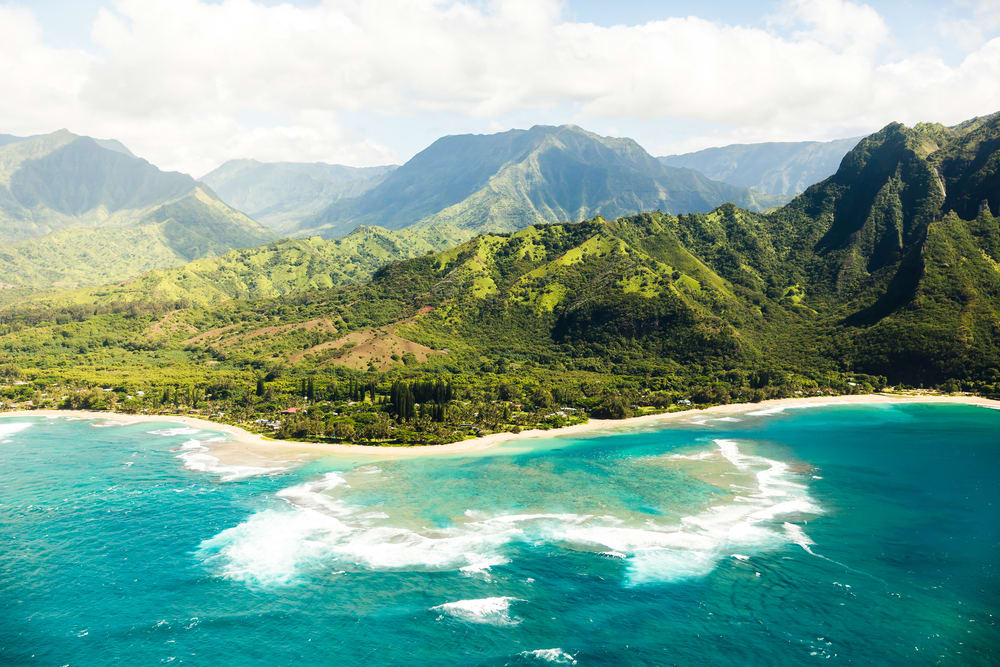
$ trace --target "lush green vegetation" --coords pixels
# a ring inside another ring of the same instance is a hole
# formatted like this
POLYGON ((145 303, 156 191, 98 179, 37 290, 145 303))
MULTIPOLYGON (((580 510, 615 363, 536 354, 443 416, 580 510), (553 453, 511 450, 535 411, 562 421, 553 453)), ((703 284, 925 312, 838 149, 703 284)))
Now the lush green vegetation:
POLYGON ((134 156, 117 142, 99 141, 64 131, 10 142, 0 146, 0 241, 4 242, 0 255, 0 300, 10 299, 9 288, 35 289, 79 285, 96 285, 129 278, 151 269, 181 265, 196 258, 217 255, 233 248, 257 246, 274 237, 271 232, 219 200, 215 194, 186 175, 162 170, 134 156))
POLYGON ((157 308, 165 304, 183 306, 216 304, 235 299, 269 298, 297 292, 367 282, 377 269, 392 261, 421 255, 453 246, 472 237, 469 232, 444 226, 429 226, 391 232, 380 228, 362 227, 341 239, 327 240, 317 237, 281 240, 261 247, 233 250, 222 255, 200 259, 175 268, 151 271, 131 280, 120 283, 73 290, 64 289, 25 295, 12 291, 7 301, 22 301, 21 311, 61 308, 68 312, 114 310, 129 308, 157 308))
MULTIPOLYGON (((440 443, 490 431, 565 425, 591 416, 616 418, 701 404, 751 401, 787 396, 866 392, 892 384, 1000 394, 1000 229, 991 177, 982 170, 1000 133, 1000 115, 953 127, 892 125, 859 143, 836 174, 767 216, 727 205, 701 215, 642 214, 612 221, 596 218, 575 224, 534 225, 513 233, 481 235, 453 248, 386 263, 366 283, 337 285, 364 274, 363 263, 337 274, 337 243, 315 239, 287 242, 196 263, 117 290, 64 293, 0 309, 0 401, 11 404, 199 414, 291 438, 387 444, 440 443), (983 200, 967 218, 950 203, 983 200)), ((375 264, 392 257, 374 251, 387 234, 372 228, 346 244, 352 256, 368 252, 375 264)))

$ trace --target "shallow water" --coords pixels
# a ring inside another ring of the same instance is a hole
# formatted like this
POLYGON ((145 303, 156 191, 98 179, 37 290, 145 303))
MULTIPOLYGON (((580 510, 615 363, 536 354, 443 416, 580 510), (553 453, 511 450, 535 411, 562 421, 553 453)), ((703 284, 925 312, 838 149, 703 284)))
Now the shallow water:
POLYGON ((335 457, 307 464, 226 465, 211 454, 216 433, 153 423, 97 428, 102 422, 20 417, 0 420, 0 664, 288 664, 294 662, 398 664, 803 664, 814 660, 858 664, 997 664, 1000 641, 1000 486, 994 478, 1000 458, 1000 412, 968 406, 899 404, 813 408, 690 423, 609 436, 510 443, 480 455, 360 462, 335 457))

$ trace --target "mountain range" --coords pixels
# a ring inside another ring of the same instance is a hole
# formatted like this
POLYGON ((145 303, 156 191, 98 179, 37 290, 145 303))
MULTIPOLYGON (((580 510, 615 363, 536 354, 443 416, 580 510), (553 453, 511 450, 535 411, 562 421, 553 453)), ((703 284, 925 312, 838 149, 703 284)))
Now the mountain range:
POLYGON ((536 223, 578 220, 598 215, 611 218, 642 211, 703 212, 728 201, 759 210, 769 203, 747 189, 714 181, 693 170, 663 166, 632 139, 602 137, 572 125, 542 126, 487 135, 457 135, 440 138, 358 197, 337 200, 319 214, 302 222, 297 233, 340 236, 360 225, 377 225, 390 229, 429 224, 445 224, 472 231, 513 231, 536 223))
POLYGON ((774 196, 774 201, 788 201, 811 185, 828 177, 836 172, 844 156, 860 141, 860 137, 823 142, 810 141, 800 142, 770 142, 750 144, 736 144, 683 154, 663 156, 658 159, 667 166, 695 169, 709 178, 736 186, 749 188, 755 192, 774 196))
MULTIPOLYGON (((562 402, 602 413, 598 406, 624 395, 640 406, 687 395, 702 403, 891 383, 1000 391, 1000 113, 953 126, 892 124, 857 143, 832 176, 812 186, 785 206, 765 214, 726 204, 706 213, 650 212, 609 220, 597 216, 580 223, 533 224, 513 232, 483 234, 445 250, 408 243, 410 259, 391 261, 398 232, 362 228, 343 241, 293 240, 198 262, 121 286, 55 294, 0 309, 2 349, 14 351, 8 362, 74 383, 108 382, 124 373, 138 384, 193 382, 238 392, 255 372, 273 377, 360 378, 381 385, 393 378, 457 378, 470 398, 510 394, 500 385, 559 392, 562 402), (337 275, 345 256, 335 249, 336 242, 353 258, 379 246, 386 252, 337 275), (115 349, 117 367, 108 368, 108 344, 115 349)), ((277 385, 294 397, 295 383, 277 385)), ((439 248, 456 242, 442 235, 439 248)))
MULTIPOLYGON (((150 270, 177 266, 193 259, 218 255, 234 248, 254 247, 279 235, 339 237, 360 226, 413 230, 392 246, 399 250, 396 259, 411 256, 403 247, 441 249, 440 239, 465 240, 479 232, 514 230, 542 221, 564 221, 599 215, 611 217, 642 210, 703 211, 729 200, 755 209, 769 205, 766 198, 741 188, 711 181, 693 170, 663 167, 632 140, 601 137, 572 126, 539 127, 496 134, 443 137, 401 167, 354 168, 320 163, 264 163, 252 160, 231 160, 197 181, 185 174, 161 171, 116 141, 77 136, 67 131, 29 137, 0 136, 0 238, 9 243, 0 254, 0 282, 7 288, 0 301, 16 298, 25 289, 95 285, 128 279, 150 270)), ((367 261, 348 264, 365 267, 367 274, 333 271, 334 283, 351 274, 358 281, 377 268, 367 261)), ((390 259, 377 252, 370 256, 390 259)))
POLYGON ((0 238, 5 244, 0 254, 0 280, 5 286, 42 287, 70 284, 99 284, 135 275, 151 269, 181 264, 200 257, 216 255, 232 248, 257 246, 273 237, 271 232, 221 201, 208 187, 182 173, 162 171, 133 154, 119 142, 82 137, 63 130, 50 134, 25 138, 6 136, 0 148, 0 238))

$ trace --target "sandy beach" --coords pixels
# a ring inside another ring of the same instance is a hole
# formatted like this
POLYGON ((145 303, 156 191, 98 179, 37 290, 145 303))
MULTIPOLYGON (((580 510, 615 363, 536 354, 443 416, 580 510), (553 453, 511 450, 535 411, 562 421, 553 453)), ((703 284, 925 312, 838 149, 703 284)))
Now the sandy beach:
POLYGON ((482 451, 506 442, 540 438, 549 438, 587 434, 611 433, 673 421, 696 421, 700 419, 745 414, 775 413, 788 409, 847 404, 909 403, 965 404, 1000 409, 1000 401, 967 395, 877 394, 852 395, 777 399, 753 403, 730 404, 668 413, 647 415, 619 420, 593 419, 585 423, 554 429, 529 429, 518 433, 502 432, 442 445, 416 446, 377 446, 303 442, 269 439, 236 426, 182 415, 140 415, 74 410, 29 410, 0 412, 0 418, 40 416, 102 420, 110 423, 129 424, 144 422, 169 422, 226 434, 230 440, 216 448, 226 450, 228 454, 235 455, 240 447, 257 456, 266 452, 283 455, 310 454, 310 458, 338 454, 382 458, 467 453, 482 451))

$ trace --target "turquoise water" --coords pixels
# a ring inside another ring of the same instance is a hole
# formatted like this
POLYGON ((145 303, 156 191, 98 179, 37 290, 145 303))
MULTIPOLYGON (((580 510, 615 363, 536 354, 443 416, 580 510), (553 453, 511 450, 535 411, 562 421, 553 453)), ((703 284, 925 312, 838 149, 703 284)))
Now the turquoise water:
POLYGON ((877 405, 798 409, 597 437, 513 443, 480 456, 364 461, 332 458, 288 470, 225 466, 212 456, 212 433, 162 424, 98 427, 100 422, 20 417, 0 420, 0 663, 21 665, 284 664, 612 664, 795 665, 812 663, 990 665, 1000 662, 1000 482, 1000 412, 966 405, 877 405))

